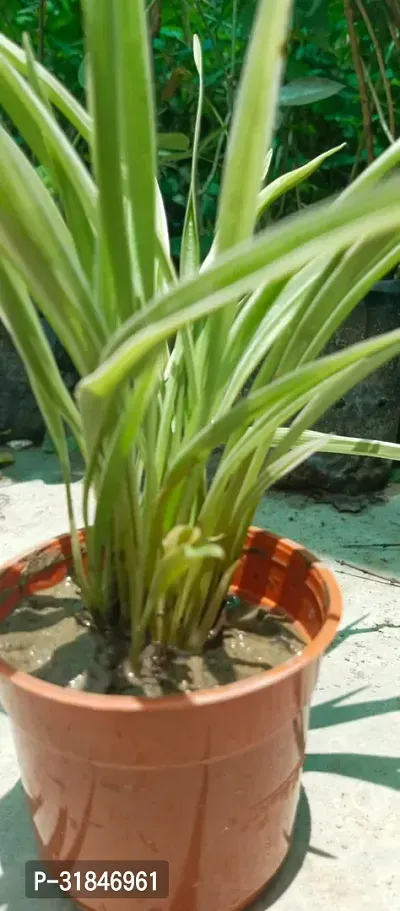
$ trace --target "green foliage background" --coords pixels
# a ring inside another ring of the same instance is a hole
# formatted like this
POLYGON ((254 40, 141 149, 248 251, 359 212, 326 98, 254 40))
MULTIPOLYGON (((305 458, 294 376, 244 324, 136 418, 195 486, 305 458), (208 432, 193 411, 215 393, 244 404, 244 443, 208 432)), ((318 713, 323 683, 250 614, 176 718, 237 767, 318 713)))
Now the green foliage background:
MULTIPOLYGON (((201 234, 203 253, 208 248, 216 211, 227 125, 231 116, 234 96, 255 6, 255 0, 150 0, 149 13, 153 36, 154 60, 160 132, 180 131, 192 139, 197 99, 197 78, 192 56, 192 34, 198 33, 203 47, 205 74, 205 99, 199 167, 201 234)), ((340 93, 315 103, 281 108, 271 173, 273 177, 302 164, 329 148, 346 141, 346 147, 331 159, 295 194, 288 194, 273 212, 274 218, 342 189, 367 162, 358 82, 354 67, 343 0, 297 0, 288 50, 286 80, 327 79, 342 84, 340 93)), ((45 29, 41 39, 39 33, 39 0, 0 0, 0 28, 12 39, 19 42, 24 31, 29 32, 38 55, 72 92, 80 98, 84 96, 83 41, 79 0, 49 0, 41 5, 45 10, 45 29)), ((363 6, 372 24, 382 55, 396 114, 400 103, 400 47, 393 38, 392 6, 400 5, 397 0, 363 0, 363 6)), ((189 152, 160 159, 162 189, 166 200, 174 253, 178 253, 190 173, 189 152)), ((373 44, 360 11, 359 0, 351 0, 360 53, 381 104, 383 115, 387 118, 386 97, 373 44)), ((389 143, 370 97, 370 108, 374 155, 379 154, 389 143)))

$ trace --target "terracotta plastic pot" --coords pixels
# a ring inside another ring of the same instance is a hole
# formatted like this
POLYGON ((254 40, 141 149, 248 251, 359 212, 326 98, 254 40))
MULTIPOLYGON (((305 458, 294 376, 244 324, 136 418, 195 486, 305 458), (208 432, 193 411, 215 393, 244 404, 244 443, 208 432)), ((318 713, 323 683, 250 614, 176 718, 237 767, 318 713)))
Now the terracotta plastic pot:
MULTIPOLYGON (((29 802, 40 856, 43 860, 121 862, 167 860, 171 869, 169 899, 93 898, 78 903, 94 911, 237 911, 257 896, 281 865, 289 849, 296 811, 305 747, 310 701, 317 677, 321 656, 334 638, 341 615, 341 593, 331 572, 319 564, 316 557, 292 542, 252 528, 232 588, 248 600, 272 607, 281 605, 302 624, 310 641, 303 653, 281 666, 244 681, 190 695, 180 694, 148 701, 132 697, 92 695, 54 686, 0 663, 0 697, 11 719, 24 788, 29 802)), ((0 620, 10 613, 22 597, 60 581, 71 568, 70 540, 68 535, 5 567, 0 574, 0 620)))

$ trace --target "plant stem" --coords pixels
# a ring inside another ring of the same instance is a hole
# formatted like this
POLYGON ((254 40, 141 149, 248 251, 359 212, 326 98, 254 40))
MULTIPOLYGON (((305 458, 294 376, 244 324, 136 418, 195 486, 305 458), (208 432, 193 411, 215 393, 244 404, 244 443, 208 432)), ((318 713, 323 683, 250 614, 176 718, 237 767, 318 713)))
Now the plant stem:
POLYGON ((400 5, 399 0, 385 0, 386 5, 389 9, 390 13, 393 18, 393 25, 398 29, 400 29, 400 5))
POLYGON ((202 196, 206 194, 215 176, 219 164, 223 146, 225 141, 226 137, 225 131, 221 132, 219 138, 217 142, 214 159, 211 169, 207 178, 200 192, 202 196))
POLYGON ((191 47, 192 39, 189 10, 187 4, 187 0, 181 0, 182 20, 182 27, 184 35, 184 40, 187 47, 191 47))
POLYGON ((363 66, 366 80, 370 90, 381 125, 383 131, 388 140, 391 144, 395 142, 395 138, 388 125, 386 121, 378 95, 373 85, 371 78, 365 65, 363 66))
POLYGON ((237 24, 238 0, 233 0, 232 21, 232 32, 231 55, 231 78, 233 87, 235 82, 236 64, 236 46, 237 24))
POLYGON ((351 171, 349 177, 348 182, 348 186, 352 183, 354 178, 355 178, 363 149, 365 137, 363 130, 360 134, 359 139, 356 155, 354 159, 351 171))
POLYGON ((359 47, 359 44, 354 22, 353 10, 351 0, 343 0, 344 6, 344 11, 347 23, 354 67, 358 82, 366 147, 368 162, 370 163, 374 160, 372 127, 367 89, 359 47))
POLYGON ((152 0, 147 8, 147 13, 149 17, 149 21, 151 37, 154 38, 158 35, 162 24, 162 0, 152 0))
POLYGON ((395 125, 394 108, 390 85, 386 76, 385 66, 381 50, 369 16, 363 4, 362 0, 356 0, 358 8, 367 28, 369 35, 374 46, 376 56, 386 96, 387 101, 389 124, 390 133, 394 142, 395 130, 395 125))

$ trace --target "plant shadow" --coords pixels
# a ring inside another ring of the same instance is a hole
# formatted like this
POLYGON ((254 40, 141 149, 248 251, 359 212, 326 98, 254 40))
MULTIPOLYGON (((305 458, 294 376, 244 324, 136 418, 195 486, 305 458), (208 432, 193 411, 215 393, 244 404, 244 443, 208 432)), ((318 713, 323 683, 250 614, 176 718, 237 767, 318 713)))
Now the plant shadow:
POLYGON ((386 629, 400 629, 400 623, 388 621, 367 626, 361 626, 359 625, 369 618, 369 614, 365 614, 353 621, 339 631, 327 651, 329 654, 342 645, 349 638, 372 633, 379 632, 386 629))
POLYGON ((317 772, 335 774, 354 779, 360 780, 389 788, 395 791, 400 791, 400 757, 367 754, 349 753, 340 753, 320 754, 307 754, 304 767, 305 772, 317 772))
MULTIPOLYGON (((14 786, 0 801, 0 824, 1 828, 0 859, 0 908, 5 911, 21 911, 22 908, 29 907, 29 911, 41 911, 43 904, 43 899, 29 900, 25 899, 25 862, 31 861, 37 857, 32 825, 29 818, 27 804, 21 783, 19 780, 14 786)), ((76 906, 67 899, 61 898, 51 902, 51 911, 76 911, 76 906)))
POLYGON ((245 911, 266 911, 273 906, 286 891, 294 880, 302 867, 308 851, 315 850, 310 847, 311 831, 311 809, 305 788, 302 785, 290 849, 284 863, 258 899, 248 907, 245 911))
MULTIPOLYGON (((46 452, 42 446, 34 446, 14 453, 14 464, 3 469, 1 473, 4 489, 13 484, 40 480, 47 485, 57 485, 63 483, 63 476, 57 456, 53 453, 46 452)), ((73 482, 81 479, 83 474, 83 461, 78 452, 70 453, 71 474, 73 482)))
POLYGON ((331 727, 337 724, 341 724, 362 719, 400 712, 400 697, 396 696, 385 699, 380 699, 354 703, 343 705, 344 701, 357 694, 364 691, 367 688, 363 687, 356 690, 323 703, 318 704, 311 709, 310 725, 312 729, 318 729, 331 727))
POLYGON ((34 594, 18 606, 18 610, 9 615, 0 625, 1 634, 6 636, 8 631, 19 634, 33 632, 55 626, 65 619, 74 616, 80 609, 80 602, 75 598, 64 597, 58 598, 48 594, 44 595, 34 594))

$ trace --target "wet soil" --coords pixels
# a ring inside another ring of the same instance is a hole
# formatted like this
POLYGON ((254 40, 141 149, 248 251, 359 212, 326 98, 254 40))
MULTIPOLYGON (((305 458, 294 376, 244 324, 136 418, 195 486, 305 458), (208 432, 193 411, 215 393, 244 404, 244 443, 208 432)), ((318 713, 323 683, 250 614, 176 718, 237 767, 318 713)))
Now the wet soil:
POLYGON ((188 692, 222 685, 252 676, 288 661, 301 652, 307 640, 303 632, 284 611, 268 611, 235 598, 228 600, 219 631, 213 636, 201 654, 193 654, 176 649, 165 650, 156 644, 149 644, 142 652, 139 671, 135 674, 129 663, 129 641, 110 635, 104 636, 87 625, 78 592, 72 580, 67 579, 61 584, 24 600, 0 626, 0 656, 10 665, 56 685, 97 693, 115 693, 152 698, 176 692, 188 692))

